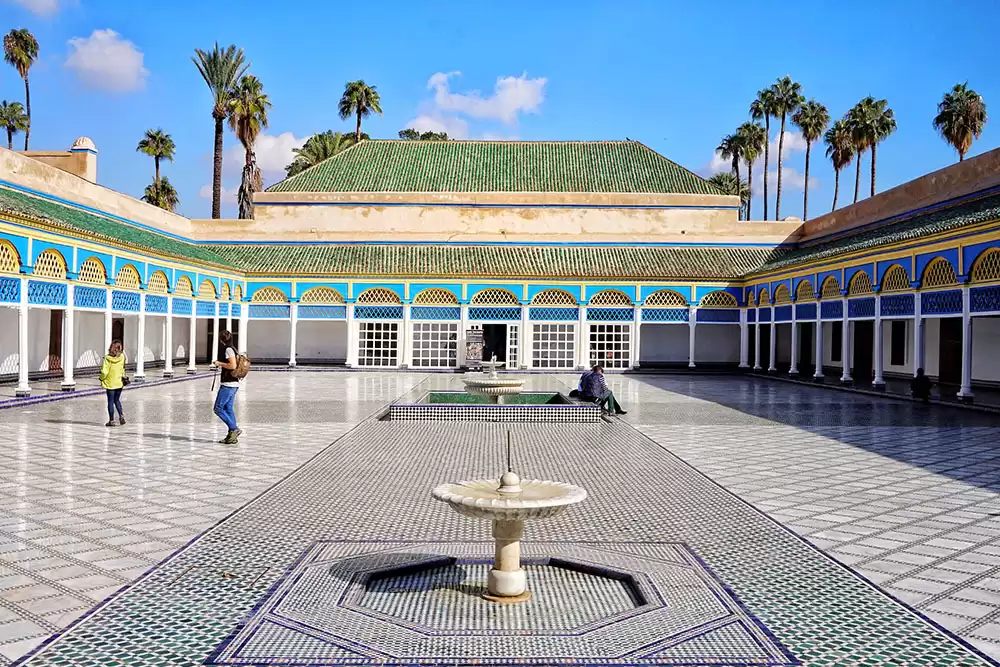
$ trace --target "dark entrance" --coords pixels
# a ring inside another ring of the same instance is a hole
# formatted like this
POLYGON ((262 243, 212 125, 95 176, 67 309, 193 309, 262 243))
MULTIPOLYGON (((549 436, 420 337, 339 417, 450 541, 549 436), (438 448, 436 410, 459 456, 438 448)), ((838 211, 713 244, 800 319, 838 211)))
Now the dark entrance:
POLYGON ((939 370, 938 379, 940 384, 960 385, 961 381, 962 355, 962 320, 958 318, 945 318, 940 320, 939 370))
POLYGON ((854 330, 853 335, 853 362, 852 377, 855 385, 861 387, 869 387, 873 380, 873 373, 874 321, 857 321, 853 323, 854 330))
POLYGON ((749 326, 748 329, 748 348, 747 346, 748 363, 751 368, 756 364, 754 356, 755 352, 756 330, 756 326, 749 326))
POLYGON ((770 366, 770 339, 772 331, 771 330, 773 325, 768 324, 761 327, 760 332, 761 336, 760 347, 760 360, 759 364, 761 369, 767 370, 770 366))
MULTIPOLYGON (((61 360, 63 339, 63 331, 64 311, 58 310, 52 310, 50 316, 48 360, 47 367, 48 371, 57 371, 62 370, 61 360)), ((66 335, 72 335, 69 331, 66 335)))
POLYGON ((815 370, 815 366, 813 362, 813 355, 815 344, 814 322, 803 322, 798 324, 799 328, 799 353, 798 366, 800 375, 814 374, 815 370))
POLYGON ((124 343, 124 318, 112 318, 112 335, 111 337, 112 341, 118 340, 124 343))
POLYGON ((507 340, 507 324, 482 324, 484 346, 483 344, 483 360, 488 361, 495 355, 498 362, 506 362, 507 340))

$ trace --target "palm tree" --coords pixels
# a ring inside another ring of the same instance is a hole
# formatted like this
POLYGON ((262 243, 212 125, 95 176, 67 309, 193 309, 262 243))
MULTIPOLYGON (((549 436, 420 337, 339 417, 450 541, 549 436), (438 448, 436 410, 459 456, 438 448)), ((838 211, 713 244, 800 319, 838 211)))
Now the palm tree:
POLYGON ((167 178, 163 178, 153 182, 145 188, 142 200, 150 204, 164 209, 173 212, 179 203, 178 194, 167 178))
POLYGON ((942 137, 959 152, 959 162, 963 161, 974 140, 979 138, 987 121, 986 105, 981 96, 975 91, 968 88, 968 82, 954 85, 951 91, 945 94, 938 106, 938 113, 933 122, 934 127, 939 131, 942 137))
MULTIPOLYGON (((355 144, 355 135, 351 133, 346 135, 328 129, 328 131, 311 136, 301 148, 292 149, 295 156, 294 161, 285 167, 287 177, 293 176, 321 162, 355 144)), ((361 139, 368 139, 367 135, 363 133, 361 139)))
POLYGON ((849 164, 854 156, 855 150, 853 136, 850 126, 846 120, 837 120, 824 136, 824 140, 827 145, 826 156, 831 159, 835 172, 835 190, 831 212, 836 209, 839 187, 839 179, 841 170, 849 164))
POLYGON ((811 98, 809 101, 801 104, 799 108, 792 117, 792 121, 798 126, 807 144, 805 160, 805 173, 803 211, 802 220, 808 220, 808 194, 811 148, 812 143, 821 138, 829 123, 830 118, 828 110, 824 105, 811 98))
POLYGON ((170 135, 159 128, 147 130, 143 138, 138 142, 136 150, 154 158, 155 175, 153 185, 157 188, 161 182, 160 165, 161 160, 173 161, 175 149, 175 144, 170 135))
POLYGON ((750 193, 746 205, 746 220, 751 220, 752 194, 752 179, 753 165, 765 147, 767 138, 765 129, 755 122, 745 122, 737 128, 737 133, 740 138, 744 159, 747 163, 748 171, 747 185, 750 193))
POLYGON ((272 106, 267 95, 263 90, 260 80, 252 75, 246 75, 241 78, 234 91, 230 102, 229 125, 245 149, 245 163, 240 187, 238 192, 239 214, 240 219, 252 219, 254 215, 253 204, 253 193, 261 190, 263 185, 260 172, 256 165, 254 149, 255 142, 262 129, 268 126, 267 111, 272 106))
MULTIPOLYGON (((877 100, 873 96, 868 96, 860 101, 849 113, 849 118, 855 137, 855 147, 859 154, 859 158, 864 149, 871 148, 872 155, 871 172, 871 184, 870 195, 874 196, 876 189, 876 153, 877 145, 885 139, 897 129, 893 111, 888 108, 887 99, 877 100)), ((859 165, 858 179, 860 171, 859 165)), ((858 187, 856 183, 856 192, 858 187)))
POLYGON ((17 102, 8 103, 5 99, 0 105, 0 128, 6 129, 8 141, 8 149, 13 150, 13 136, 16 132, 26 130, 28 126, 28 118, 21 103, 17 102))
POLYGON ((339 112, 341 119, 346 119, 352 115, 356 115, 356 124, 355 141, 360 143, 362 118, 369 116, 372 111, 382 114, 379 95, 375 86, 369 86, 362 80, 346 83, 345 89, 339 104, 339 112))
POLYGON ((740 162, 743 157, 743 151, 741 137, 737 134, 731 134, 724 137, 717 149, 724 160, 730 160, 733 173, 737 182, 741 182, 739 168, 740 162))
POLYGON ((783 143, 786 120, 786 115, 793 113, 803 102, 804 98, 801 94, 801 85, 786 76, 779 79, 771 87, 774 103, 775 115, 781 118, 777 163, 777 187, 775 211, 775 219, 780 220, 780 208, 782 189, 782 177, 783 143))
POLYGON ((25 135, 24 151, 28 151, 29 146, 31 109, 30 92, 28 74, 31 67, 38 58, 39 46, 37 41, 31 32, 26 29, 13 29, 3 39, 5 61, 15 68, 24 81, 25 91, 25 103, 27 119, 27 125, 24 129, 25 135))
POLYGON ((861 101, 847 112, 844 119, 846 124, 850 131, 852 142, 852 148, 856 158, 856 174, 854 194, 854 203, 857 203, 859 196, 861 163, 864 153, 868 146, 868 140, 867 133, 864 121, 864 111, 861 106, 861 101))
POLYGON ((746 181, 740 181, 735 175, 730 172, 723 172, 714 175, 707 181, 720 190, 722 194, 736 196, 740 197, 741 203, 745 203, 750 198, 750 191, 746 181))
POLYGON ((221 186, 223 155, 223 122, 229 115, 230 102, 235 86, 250 65, 245 61, 243 51, 234 45, 229 45, 221 50, 217 42, 210 52, 199 49, 195 49, 195 57, 191 58, 209 89, 213 98, 212 116, 215 122, 213 173, 213 188, 212 217, 217 220, 221 214, 221 186))
POLYGON ((426 131, 422 133, 415 129, 411 128, 398 131, 399 138, 405 140, 432 141, 448 141, 449 139, 447 132, 440 132, 426 131))
POLYGON ((764 220, 768 220, 768 182, 770 133, 769 122, 771 117, 776 116, 773 91, 770 87, 759 91, 757 98, 750 104, 750 115, 755 120, 764 120, 765 126, 764 159, 763 186, 764 220))

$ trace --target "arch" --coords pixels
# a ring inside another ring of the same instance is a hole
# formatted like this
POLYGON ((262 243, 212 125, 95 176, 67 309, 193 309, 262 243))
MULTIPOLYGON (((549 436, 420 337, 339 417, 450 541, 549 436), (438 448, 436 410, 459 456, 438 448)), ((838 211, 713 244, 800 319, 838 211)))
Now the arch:
POLYGON ((211 279, 204 279, 199 286, 198 294, 199 298, 217 298, 217 291, 215 285, 211 279))
POLYGON ((221 299, 228 301, 231 297, 231 292, 230 288, 229 283, 224 283, 221 292, 221 299))
POLYGON ((881 286, 881 292, 892 292, 910 290, 910 283, 909 276, 905 268, 898 264, 894 264, 885 271, 882 277, 881 286))
POLYGON ((33 275, 42 278, 65 279, 67 274, 67 265, 65 260, 61 253, 53 249, 48 249, 40 253, 35 263, 33 275))
POLYGON ((282 290, 272 286, 265 286, 254 292, 251 299, 251 303, 283 304, 288 302, 288 298, 282 290))
POLYGON ((102 261, 96 257, 88 257, 80 266, 78 277, 78 281, 82 283, 98 285, 107 285, 107 274, 106 269, 102 261))
POLYGON ((958 281, 954 267, 947 259, 939 257, 930 262, 924 270, 921 280, 921 288, 927 288, 945 287, 957 285, 958 281))
POLYGON ((193 297, 193 284, 188 276, 182 275, 176 282, 175 290, 174 291, 175 295, 185 297, 193 297))
POLYGON ((841 298, 841 290, 839 282, 837 278, 833 276, 829 276, 823 281, 821 291, 821 299, 837 299, 841 298))
POLYGON ((20 265, 21 265, 19 253, 14 245, 5 240, 0 239, 0 273, 12 273, 16 274, 20 272, 20 265))
POLYGON ((577 301, 575 297, 567 291, 559 289, 545 289, 537 293, 531 301, 532 305, 545 306, 577 306, 577 301))
POLYGON ((806 279, 801 281, 797 287, 796 292, 796 302, 802 302, 813 301, 816 297, 814 289, 810 281, 806 279))
POLYGON ((126 289, 132 289, 136 290, 140 289, 141 281, 138 271, 132 264, 124 264, 119 270, 115 282, 117 286, 126 289))
POLYGON ((243 297, 243 289, 241 285, 236 285, 233 292, 233 300, 238 301, 242 301, 243 297))
POLYGON ((385 288, 371 288, 361 293, 356 299, 356 303, 366 305, 401 305, 400 297, 392 290, 385 288))
POLYGON ((766 306, 770 304, 770 296, 767 288, 762 288, 758 294, 758 301, 757 299, 758 306, 766 306))
POLYGON ((169 286, 166 275, 161 271, 154 271, 150 277, 147 286, 147 291, 155 293, 164 294, 168 292, 169 286))
POLYGON ((709 293, 702 297, 700 302, 700 306, 714 308, 738 308, 739 304, 733 295, 723 290, 716 290, 709 293))
POLYGON ((972 267, 970 274, 970 280, 975 283, 1000 281, 1000 248, 989 248, 978 257, 972 267))
POLYGON ((414 304, 423 305, 458 305, 459 301, 455 294, 448 290, 440 288, 429 288, 423 290, 416 295, 413 301, 414 304))
POLYGON ((776 305, 789 304, 791 303, 791 294, 787 285, 783 283, 779 285, 775 290, 773 303, 776 305))
POLYGON ((332 288, 320 286, 309 289, 300 296, 299 301, 302 304, 313 304, 340 305, 346 303, 340 292, 332 288))
POLYGON ((673 290, 658 290, 647 297, 643 305, 649 307, 688 307, 687 299, 681 294, 673 290))
POLYGON ((613 289, 605 289, 593 295, 589 302, 590 306, 630 307, 633 305, 631 300, 628 295, 619 290, 613 289))
POLYGON ((507 306, 519 306, 520 302, 517 296, 512 292, 508 290, 499 288, 486 288, 476 293, 469 302, 474 305, 507 306))
POLYGON ((874 290, 871 279, 866 271, 858 271, 851 279, 848 288, 848 294, 851 296, 874 294, 874 290))

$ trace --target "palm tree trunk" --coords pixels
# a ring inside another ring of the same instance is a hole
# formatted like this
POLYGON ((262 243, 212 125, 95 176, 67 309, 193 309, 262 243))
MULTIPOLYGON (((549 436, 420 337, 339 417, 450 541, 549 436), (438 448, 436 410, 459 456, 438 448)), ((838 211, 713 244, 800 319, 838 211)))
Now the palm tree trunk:
POLYGON ((807 141, 807 149, 805 159, 804 195, 803 208, 803 215, 802 217, 803 221, 808 220, 808 195, 809 173, 811 146, 811 141, 807 141))
POLYGON ((7 129, 8 144, 8 148, 9 150, 13 150, 13 133, 9 126, 7 129))
POLYGON ((154 157, 155 172, 154 185, 154 189, 158 207, 162 204, 160 189, 160 159, 158 155, 154 157))
POLYGON ((740 216, 737 218, 742 217, 743 203, 742 199, 740 195, 740 186, 741 184, 739 166, 739 159, 738 156, 734 162, 734 169, 736 178, 737 190, 737 195, 740 199, 740 216))
POLYGON ((752 200, 753 197, 752 192, 752 171, 753 167, 752 162, 748 161, 747 163, 748 171, 748 185, 749 195, 748 200, 746 206, 746 219, 747 221, 751 220, 751 216, 752 200))
POLYGON ((769 116, 765 116, 765 129, 766 133, 764 150, 765 152, 765 167, 763 175, 763 196, 764 220, 768 221, 768 180, 769 158, 769 142, 770 138, 769 127, 769 116))
POLYGON ((832 208, 831 207, 831 212, 836 210, 837 201, 839 192, 839 181, 840 169, 835 169, 835 189, 832 208))
POLYGON ((856 172, 856 176, 854 198, 854 203, 857 203, 859 194, 860 180, 860 174, 862 157, 862 153, 858 151, 857 157, 856 172))
POLYGON ((29 151, 29 143, 31 124, 31 113, 30 90, 29 81, 26 74, 24 77, 25 90, 26 112, 28 121, 25 130, 24 150, 29 151))
POLYGON ((785 126, 785 113, 781 114, 781 127, 779 137, 779 151, 777 159, 777 187, 775 213, 775 220, 780 222, 780 207, 782 187, 782 164, 783 138, 785 126))
POLYGON ((872 146, 871 171, 871 182, 870 195, 873 196, 876 194, 876 152, 877 144, 873 142, 872 146))
POLYGON ((959 160, 960 162, 964 161, 964 151, 959 150, 959 160))
POLYGON ((361 138, 362 109, 359 107, 356 113, 356 143, 360 142, 361 138))
POLYGON ((221 199, 223 155, 223 117, 215 117, 215 123, 214 154, 213 181, 212 218, 218 220, 221 216, 221 199))

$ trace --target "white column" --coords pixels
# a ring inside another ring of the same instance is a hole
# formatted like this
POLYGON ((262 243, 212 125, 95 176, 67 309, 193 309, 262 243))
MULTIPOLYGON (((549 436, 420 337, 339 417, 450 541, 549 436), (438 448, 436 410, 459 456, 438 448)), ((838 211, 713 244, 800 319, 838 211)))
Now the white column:
POLYGON ((228 306, 227 313, 225 321, 225 329, 231 333, 232 333, 232 310, 234 304, 231 302, 227 304, 228 306))
POLYGON ((457 367, 463 367, 467 364, 466 351, 466 333, 469 327, 469 305, 464 303, 460 305, 460 316, 458 342, 457 367))
POLYGON ((757 308, 755 312, 755 335, 754 358, 753 370, 758 371, 762 369, 760 361, 761 353, 761 330, 760 319, 761 309, 757 308))
POLYGON ((520 344, 519 349, 520 366, 525 369, 533 366, 532 350, 530 345, 532 333, 530 330, 529 313, 529 304, 522 302, 521 309, 520 344))
POLYGON ((589 347, 589 334, 587 318, 587 308, 582 305, 579 310, 577 329, 577 365, 578 369, 590 368, 589 347))
POLYGON ((28 355, 28 337, 29 333, 28 322, 29 317, 28 300, 28 282, 27 278, 21 278, 21 287, 20 301, 18 309, 18 384, 15 391, 16 397, 29 397, 31 392, 28 377, 29 364, 28 355))
POLYGON ((816 306, 815 335, 815 346, 814 351, 815 363, 814 380, 821 383, 824 379, 823 365, 824 357, 824 335, 822 315, 822 303, 817 301, 816 306))
POLYGON ((747 320, 747 316, 748 312, 747 308, 741 308, 740 313, 740 345, 739 368, 749 368, 749 328, 747 320))
POLYGON ((633 328, 630 355, 631 353, 631 365, 633 369, 639 368, 641 345, 642 310, 640 303, 636 303, 634 307, 634 313, 633 328))
POLYGON ((248 350, 248 334, 249 312, 249 303, 242 303, 240 316, 239 351, 242 354, 246 355, 248 350))
POLYGON ((399 357, 397 362, 400 367, 409 367, 412 362, 412 341, 411 304, 405 302, 402 307, 403 311, 403 319, 401 327, 401 338, 398 350, 399 357))
POLYGON ((695 361, 696 334, 697 320, 697 308, 694 306, 689 306, 689 319, 688 323, 689 329, 689 360, 688 367, 693 368, 696 366, 695 361))
POLYGON ((75 387, 74 373, 75 351, 75 309, 74 305, 75 293, 75 285, 70 283, 67 288, 67 304, 63 321, 63 347, 62 360, 64 375, 61 387, 62 391, 73 391, 75 387))
POLYGON ((346 317, 348 329, 348 336, 346 366, 351 367, 358 367, 358 336, 357 323, 354 317, 355 307, 355 303, 348 303, 346 307, 346 317))
POLYGON ((191 303, 192 311, 189 320, 189 361, 187 369, 188 374, 196 373, 196 324, 197 320, 196 313, 197 302, 193 298, 191 303))
POLYGON ((914 293, 914 316, 913 339, 913 373, 915 378, 919 368, 924 368, 925 364, 925 337, 924 320, 922 316, 922 303, 921 294, 919 291, 914 293))
POLYGON ((297 363, 297 339, 298 317, 298 302, 290 302, 290 339, 289 360, 288 365, 293 368, 297 363))
POLYGON ((973 320, 971 316, 970 299, 970 290, 968 284, 963 284, 962 289, 963 304, 962 321, 962 362, 961 385, 958 396, 961 401, 971 403, 973 399, 973 393, 971 388, 972 376, 973 330, 973 320))
POLYGON ((173 317, 172 313, 173 297, 168 295, 167 297, 167 311, 164 320, 164 366, 163 377, 167 378, 172 377, 174 373, 173 368, 174 346, 173 339, 173 317))
POLYGON ((880 390, 884 389, 885 385, 883 374, 884 366, 883 325, 881 315, 881 295, 876 293, 875 300, 874 350, 874 378, 872 382, 872 388, 880 390))
POLYGON ((853 384, 851 373, 851 338, 852 334, 849 316, 849 305, 848 300, 845 296, 842 301, 842 362, 843 367, 841 379, 841 383, 845 385, 849 385, 853 384))
POLYGON ((144 363, 145 338, 146 326, 145 295, 140 294, 140 307, 138 315, 138 323, 137 332, 138 340, 136 364, 136 369, 133 378, 135 382, 141 382, 145 381, 144 363))
POLYGON ((790 356, 790 363, 789 376, 798 376, 799 342, 799 331, 797 319, 797 303, 791 304, 791 333, 790 356))
POLYGON ((771 373, 776 372, 777 328, 775 321, 775 308, 773 304, 770 307, 770 325, 769 348, 769 361, 768 372, 771 373))
POLYGON ((113 320, 112 315, 112 290, 108 287, 106 290, 106 301, 104 323, 104 344, 105 352, 108 350, 112 341, 112 324, 113 320))
POLYGON ((210 342, 211 348, 208 355, 210 364, 212 360, 218 359, 220 342, 220 327, 221 321, 218 313, 219 305, 217 301, 213 304, 215 309, 212 321, 213 336, 210 342))

